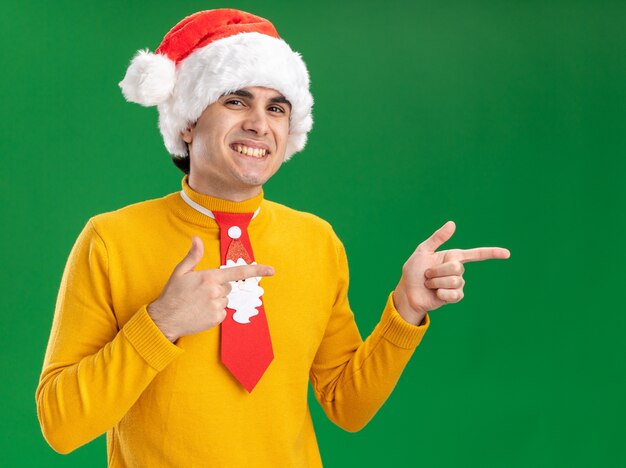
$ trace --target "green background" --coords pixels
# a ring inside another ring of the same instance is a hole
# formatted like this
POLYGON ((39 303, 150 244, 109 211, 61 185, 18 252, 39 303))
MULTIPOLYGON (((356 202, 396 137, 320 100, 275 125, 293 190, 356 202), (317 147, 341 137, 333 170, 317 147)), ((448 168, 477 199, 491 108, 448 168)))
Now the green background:
POLYGON ((198 10, 223 6, 238 7, 271 19, 285 39, 303 55, 311 73, 315 123, 307 148, 284 166, 266 188, 266 197, 327 218, 345 243, 351 265, 351 301, 363 336, 375 326, 387 295, 398 280, 402 264, 417 245, 450 218, 458 230, 444 248, 509 247, 512 258, 466 265, 465 300, 432 312, 432 325, 393 394, 370 424, 358 434, 347 433, 329 423, 314 400, 310 399, 321 452, 326 466, 521 467, 625 467, 626 374, 624 284, 626 108, 626 2, 597 1, 305 2, 266 0, 219 3, 193 1, 101 2, 5 0, 0 22, 3 40, 2 107, 2 264, 0 465, 5 466, 106 466, 104 437, 64 456, 54 453, 40 434, 34 399, 62 270, 72 244, 89 216, 180 189, 180 174, 170 162, 156 126, 156 110, 125 103, 117 85, 136 49, 155 49, 165 32, 183 17, 198 10))

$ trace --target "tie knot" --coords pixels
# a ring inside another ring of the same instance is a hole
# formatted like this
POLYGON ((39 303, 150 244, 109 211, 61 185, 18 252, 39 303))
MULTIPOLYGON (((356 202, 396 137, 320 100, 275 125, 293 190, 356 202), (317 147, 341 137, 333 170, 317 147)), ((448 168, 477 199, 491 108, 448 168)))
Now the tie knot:
POLYGON ((241 258, 248 264, 253 262, 254 258, 250 241, 247 230, 249 224, 255 213, 230 213, 213 211, 213 213, 220 229, 221 261, 221 265, 226 265, 228 260, 230 260, 235 263, 241 258))

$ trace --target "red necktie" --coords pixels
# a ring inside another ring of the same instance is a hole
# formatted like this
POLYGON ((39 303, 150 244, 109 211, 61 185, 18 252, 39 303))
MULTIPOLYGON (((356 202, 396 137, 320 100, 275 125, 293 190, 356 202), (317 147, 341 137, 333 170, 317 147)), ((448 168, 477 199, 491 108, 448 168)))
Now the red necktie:
MULTIPOLYGON (((227 315, 221 326, 221 359, 223 363, 248 392, 251 392, 273 359, 273 353, 269 329, 261 297, 263 291, 258 284, 259 277, 233 283, 233 290, 229 296, 229 303, 226 309, 227 315)), ((220 229, 220 241, 221 263, 224 267, 254 263, 254 257, 247 230, 254 213, 229 213, 213 212, 220 229)))

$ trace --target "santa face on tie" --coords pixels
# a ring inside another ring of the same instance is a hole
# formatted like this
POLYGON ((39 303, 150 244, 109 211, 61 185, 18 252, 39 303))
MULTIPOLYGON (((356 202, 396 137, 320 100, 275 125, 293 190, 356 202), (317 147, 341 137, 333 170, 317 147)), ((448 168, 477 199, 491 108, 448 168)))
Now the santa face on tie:
MULTIPOLYGON (((250 318, 259 314, 257 307, 262 305, 261 297, 265 291, 259 285, 260 277, 253 277, 237 281, 230 282, 232 289, 228 296, 228 303, 227 307, 234 310, 232 318, 235 322, 242 324, 250 323, 250 318)), ((225 266, 224 264, 219 268, 228 268, 236 266, 240 266, 248 264, 243 258, 239 258, 236 262, 228 258, 225 266)), ((251 262, 253 265, 257 262, 251 262)))

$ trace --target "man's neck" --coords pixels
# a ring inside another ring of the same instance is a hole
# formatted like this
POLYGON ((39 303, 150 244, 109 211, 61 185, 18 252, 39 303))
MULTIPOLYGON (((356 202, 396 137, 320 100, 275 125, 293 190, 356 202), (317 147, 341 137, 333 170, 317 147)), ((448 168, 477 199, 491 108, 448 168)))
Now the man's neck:
POLYGON ((255 197, 262 191, 262 186, 256 186, 243 188, 239 188, 217 185, 212 185, 208 186, 195 179, 192 175, 189 175, 187 179, 190 188, 201 194, 228 201, 239 202, 245 201, 255 197))

